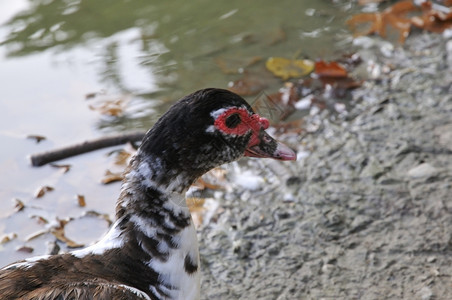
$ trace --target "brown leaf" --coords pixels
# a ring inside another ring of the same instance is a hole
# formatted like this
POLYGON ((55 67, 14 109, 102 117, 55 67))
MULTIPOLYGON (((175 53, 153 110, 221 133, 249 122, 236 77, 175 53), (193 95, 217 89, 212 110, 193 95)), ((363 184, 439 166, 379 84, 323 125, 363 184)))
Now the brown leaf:
POLYGON ((87 100, 97 97, 99 93, 97 92, 91 92, 93 93, 89 93, 85 95, 85 99, 87 100))
POLYGON ((304 131, 303 127, 302 129, 303 119, 297 119, 299 120, 295 120, 287 122, 283 122, 276 124, 272 125, 277 131, 278 134, 289 133, 302 134, 304 131))
POLYGON ((70 169, 72 166, 69 164, 60 164, 50 163, 50 167, 51 166, 55 168, 59 168, 63 170, 63 173, 67 173, 70 169))
POLYGON ((236 58, 232 58, 218 57, 214 59, 214 61, 224 74, 235 74, 242 73, 244 69, 245 69, 254 65, 259 62, 263 60, 262 56, 252 56, 254 57, 236 58))
POLYGON ((193 185, 201 189, 202 190, 206 189, 210 189, 214 190, 221 189, 222 187, 222 186, 209 183, 204 180, 205 179, 199 178, 193 185))
POLYGON ((191 197, 186 199, 188 207, 192 216, 193 222, 196 228, 198 228, 202 225, 203 221, 203 213, 204 213, 206 209, 204 207, 205 199, 203 198, 197 198, 191 197))
POLYGON ((0 238, 0 244, 4 244, 9 242, 14 239, 17 238, 17 234, 15 233, 8 233, 10 234, 5 234, 1 237, 0 238))
POLYGON ((123 179, 123 172, 114 173, 109 170, 106 170, 104 177, 101 181, 101 183, 105 184, 109 184, 115 182, 124 180, 123 179))
MULTIPOLYGON (((53 228, 52 227, 51 232, 56 238, 62 242, 66 243, 67 246, 71 248, 76 248, 83 247, 84 245, 73 241, 65 236, 64 227, 65 226, 61 226, 59 227, 53 228)), ((60 223, 62 223, 62 220, 60 220, 60 223)), ((66 221, 64 222, 66 222, 64 225, 68 222, 66 221)))
POLYGON ((28 253, 32 253, 34 250, 34 248, 27 246, 23 246, 18 248, 17 247, 16 251, 21 252, 28 253))
POLYGON ((326 62, 322 60, 320 60, 315 62, 315 73, 320 77, 335 77, 339 78, 348 76, 348 74, 344 67, 343 67, 339 64, 336 62, 326 62))
POLYGON ((410 27, 410 20, 407 15, 410 13, 420 10, 409 0, 396 2, 393 6, 389 7, 380 13, 364 13, 355 15, 346 22, 355 33, 356 36, 373 34, 377 34, 384 38, 387 36, 386 30, 386 26, 390 25, 399 32, 399 42, 403 44, 409 33, 410 27), (361 27, 366 24, 369 29, 358 32, 356 27, 361 27))
POLYGON ((85 207, 86 205, 85 197, 82 195, 77 195, 76 198, 77 196, 78 205, 81 207, 85 207))
POLYGON ((26 240, 27 242, 37 238, 49 232, 48 230, 43 230, 36 232, 30 235, 25 238, 25 242, 26 240))
POLYGON ((44 186, 40 188, 39 188, 37 192, 35 194, 35 198, 40 198, 44 196, 47 192, 55 190, 53 189, 55 188, 48 186, 44 186))
POLYGON ((239 95, 244 96, 250 96, 255 95, 259 93, 267 87, 267 84, 264 82, 259 78, 254 78, 250 75, 246 75, 242 78, 229 83, 228 88, 231 91, 239 95))
POLYGON ((48 220, 41 216, 35 215, 33 215, 29 218, 36 219, 37 219, 38 224, 48 224, 49 222, 48 220))
POLYGON ((85 213, 86 216, 92 216, 97 217, 106 221, 110 227, 112 223, 113 223, 108 214, 105 214, 97 212, 93 210, 90 210, 85 213))
MULTIPOLYGON (((268 96, 268 101, 273 107, 273 115, 277 115, 277 119, 272 119, 273 123, 277 123, 284 120, 294 112, 295 110, 294 104, 299 100, 299 95, 297 90, 296 85, 290 82, 286 82, 283 89, 282 87, 279 92, 268 96)), ((259 111, 259 107, 252 106, 255 111, 259 111)))
POLYGON ((431 32, 440 33, 449 28, 452 28, 452 8, 435 4, 437 9, 433 9, 433 5, 430 1, 426 1, 421 4, 422 12, 422 16, 415 16, 411 18, 411 22, 414 26, 431 32), (436 10, 440 8, 442 10, 436 10))
POLYGON ((46 139, 46 137, 39 135, 28 135, 27 138, 29 139, 33 139, 37 142, 35 143, 40 143, 41 141, 46 139))
POLYGON ((399 35, 399 41, 402 45, 410 32, 412 25, 421 29, 436 33, 440 33, 449 28, 452 28, 452 9, 446 6, 451 4, 444 2, 444 5, 437 4, 433 5, 431 1, 423 1, 420 7, 414 5, 413 1, 406 0, 398 2, 379 13, 368 13, 358 14, 349 19, 347 23, 357 36, 362 35, 377 34, 384 38, 387 36, 386 27, 392 27, 399 35), (367 24, 367 30, 358 31, 357 28, 367 24))
POLYGON ((334 89, 332 92, 336 97, 340 97, 340 98, 344 97, 347 90, 351 90, 356 88, 362 85, 363 80, 356 80, 350 77, 341 78, 333 77, 321 77, 320 80, 323 84, 325 86, 329 86, 334 89))
POLYGON ((385 1, 387 0, 358 0, 358 4, 361 5, 365 5, 375 3, 380 3, 385 1))
POLYGON ((272 32, 269 37, 270 41, 268 44, 269 46, 275 45, 286 40, 287 36, 286 33, 283 28, 279 27, 276 31, 272 32))
POLYGON ((116 152, 116 155, 115 159, 114 164, 119 165, 127 165, 129 159, 132 155, 133 154, 123 149, 119 150, 121 151, 116 152))
POLYGON ((118 117, 123 115, 130 101, 129 97, 124 95, 119 98, 115 99, 113 99, 103 98, 96 101, 96 103, 87 106, 92 110, 97 111, 104 115, 118 117))
POLYGON ((24 202, 19 199, 16 198, 14 199, 15 203, 15 211, 17 212, 22 211, 25 207, 24 202))

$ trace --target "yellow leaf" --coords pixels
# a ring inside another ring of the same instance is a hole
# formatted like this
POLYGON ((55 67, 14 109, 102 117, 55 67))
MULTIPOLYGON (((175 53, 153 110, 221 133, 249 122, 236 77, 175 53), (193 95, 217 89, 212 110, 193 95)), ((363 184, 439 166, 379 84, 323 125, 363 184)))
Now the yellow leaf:
POLYGON ((281 77, 284 81, 290 78, 294 78, 301 77, 308 74, 312 72, 314 68, 314 62, 307 60, 294 60, 278 57, 270 57, 266 63, 266 68, 270 71, 276 76, 281 77))

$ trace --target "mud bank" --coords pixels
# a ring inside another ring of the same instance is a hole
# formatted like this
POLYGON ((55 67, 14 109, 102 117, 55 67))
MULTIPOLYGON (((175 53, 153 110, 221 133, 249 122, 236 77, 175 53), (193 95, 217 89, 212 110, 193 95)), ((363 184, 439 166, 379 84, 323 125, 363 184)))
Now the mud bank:
POLYGON ((295 163, 282 163, 264 160, 248 160, 245 167, 234 166, 228 169, 230 178, 239 177, 244 170, 254 175, 254 183, 241 188, 237 183, 229 192, 219 193, 211 201, 218 207, 211 221, 199 231, 199 237, 203 274, 202 299, 450 299, 452 291, 452 39, 437 35, 418 34, 409 38, 403 47, 394 47, 377 39, 368 39, 359 52, 364 60, 364 65, 374 78, 354 92, 355 106, 350 113, 331 118, 321 113, 307 118, 306 127, 313 130, 303 138, 286 136, 286 141, 300 151, 300 159, 295 163))

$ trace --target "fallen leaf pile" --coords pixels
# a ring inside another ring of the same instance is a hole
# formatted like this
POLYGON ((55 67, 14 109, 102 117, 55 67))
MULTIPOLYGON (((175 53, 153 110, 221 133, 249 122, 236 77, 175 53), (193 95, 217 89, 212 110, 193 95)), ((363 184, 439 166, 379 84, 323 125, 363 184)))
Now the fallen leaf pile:
POLYGON ((451 0, 443 1, 444 5, 437 4, 430 1, 424 1, 420 6, 416 6, 413 1, 408 0, 398 2, 387 8, 382 12, 357 14, 348 20, 347 23, 356 36, 368 35, 373 34, 377 34, 384 38, 388 36, 387 28, 392 28, 398 35, 398 39, 399 43, 403 44, 410 33, 412 26, 435 33, 440 33, 447 29, 452 28, 452 5, 451 0), (358 30, 358 28, 365 28, 358 30))
POLYGON ((321 110, 331 107, 332 110, 336 110, 335 106, 337 100, 345 99, 348 97, 349 91, 360 86, 363 82, 355 79, 348 74, 361 62, 358 55, 345 56, 338 61, 327 62, 322 60, 315 61, 311 76, 301 79, 296 82, 286 82, 279 92, 269 95, 265 95, 253 103, 253 108, 260 113, 264 110, 270 113, 262 114, 272 120, 272 125, 280 131, 301 132, 295 125, 300 124, 298 120, 287 122, 288 117, 292 115, 297 110, 304 110, 316 105, 321 110))

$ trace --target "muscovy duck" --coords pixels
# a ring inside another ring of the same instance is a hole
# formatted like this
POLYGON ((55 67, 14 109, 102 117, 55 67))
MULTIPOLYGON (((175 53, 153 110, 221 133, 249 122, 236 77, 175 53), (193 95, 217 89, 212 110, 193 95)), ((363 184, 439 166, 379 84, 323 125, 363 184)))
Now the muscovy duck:
POLYGON ((296 156, 293 150, 275 140, 264 131, 269 125, 268 120, 256 114, 245 100, 230 91, 210 88, 198 91, 181 99, 169 109, 146 134, 137 152, 126 171, 116 209, 116 220, 107 234, 98 242, 86 248, 63 254, 36 257, 12 264, 0 270, 0 299, 200 299, 200 265, 196 233, 185 200, 185 192, 196 179, 214 167, 236 160, 243 156, 272 158, 282 160, 295 160, 296 156))

